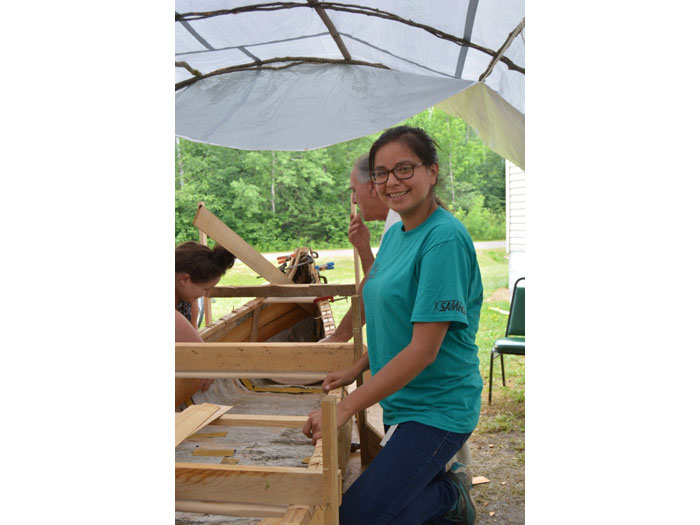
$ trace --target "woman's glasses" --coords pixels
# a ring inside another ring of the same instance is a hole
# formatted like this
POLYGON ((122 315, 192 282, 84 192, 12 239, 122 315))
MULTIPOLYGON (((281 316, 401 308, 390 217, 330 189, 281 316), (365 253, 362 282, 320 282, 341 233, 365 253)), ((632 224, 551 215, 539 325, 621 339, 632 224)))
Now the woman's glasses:
POLYGON ((411 178, 414 173, 414 168, 422 166, 422 163, 413 164, 411 163, 405 163, 394 167, 393 169, 389 170, 382 168, 376 170, 370 173, 370 177, 375 184, 383 184, 387 182, 389 174, 393 173, 396 179, 401 180, 405 180, 411 178))

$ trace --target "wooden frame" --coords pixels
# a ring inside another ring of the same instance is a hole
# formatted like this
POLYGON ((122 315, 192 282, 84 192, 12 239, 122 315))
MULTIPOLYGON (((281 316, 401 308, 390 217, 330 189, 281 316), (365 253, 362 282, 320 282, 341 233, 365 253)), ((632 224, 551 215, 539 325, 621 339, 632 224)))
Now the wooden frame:
MULTIPOLYGON (((329 371, 349 367, 365 350, 362 339, 360 304, 355 285, 295 284, 200 204, 194 224, 272 284, 260 286, 215 288, 212 297, 259 297, 245 307, 251 312, 247 320, 250 342, 220 342, 227 320, 217 323, 202 332, 205 343, 175 343, 175 379, 198 378, 277 378, 323 379, 329 371), (259 342, 271 317, 276 322, 302 314, 315 306, 310 304, 271 304, 266 309, 274 308, 273 316, 260 309, 268 296, 290 298, 352 295, 353 327, 354 343, 279 343, 259 342)), ((308 467, 249 466, 203 463, 175 463, 176 510, 239 516, 264 517, 263 525, 294 524, 337 525, 342 489, 339 455, 336 405, 342 394, 342 389, 337 389, 322 399, 322 438, 317 443, 308 467)), ((176 423, 177 443, 206 425, 302 428, 307 420, 305 416, 238 415, 225 413, 230 407, 193 405, 186 418, 178 417, 176 423)), ((367 465, 377 452, 380 436, 367 423, 364 410, 358 416, 362 464, 367 465)), ((342 447, 350 447, 349 439, 342 447)))
MULTIPOLYGON (((321 402, 322 418, 322 438, 317 443, 308 468, 293 467, 249 466, 191 463, 175 463, 175 478, 176 510, 239 516, 262 517, 281 517, 285 523, 287 514, 301 516, 306 520, 297 523, 316 523, 337 525, 342 483, 338 463, 336 415, 337 395, 326 395, 321 402), (323 448, 323 442, 331 445, 323 448)), ((209 423, 218 425, 287 426, 298 428, 303 424, 300 417, 272 416, 231 416, 223 415, 209 423)))

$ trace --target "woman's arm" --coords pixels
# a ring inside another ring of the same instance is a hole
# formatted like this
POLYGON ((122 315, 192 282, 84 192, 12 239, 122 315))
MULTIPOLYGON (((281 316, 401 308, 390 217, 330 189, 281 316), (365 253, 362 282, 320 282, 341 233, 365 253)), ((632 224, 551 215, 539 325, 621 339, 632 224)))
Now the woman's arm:
MULTIPOLYGON (((438 323, 414 323, 411 342, 398 354, 393 358, 376 374, 369 380, 342 400, 337 407, 337 422, 340 427, 357 412, 372 405, 394 393, 406 385, 435 360, 450 323, 445 321, 438 323)), ((306 436, 312 438, 314 444, 321 436, 321 422, 320 409, 310 414, 303 431, 306 436)))

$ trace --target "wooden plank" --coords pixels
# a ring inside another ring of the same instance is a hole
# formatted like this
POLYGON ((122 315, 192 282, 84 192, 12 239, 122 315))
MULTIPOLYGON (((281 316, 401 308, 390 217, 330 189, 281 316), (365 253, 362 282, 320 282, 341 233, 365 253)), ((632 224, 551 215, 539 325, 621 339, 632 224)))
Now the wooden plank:
MULTIPOLYGON (((281 331, 292 326, 309 315, 306 311, 302 310, 297 304, 287 304, 282 304, 266 305, 261 311, 258 332, 258 339, 263 341, 275 335, 281 331)), ((219 337, 218 342, 227 342, 248 341, 252 327, 252 314, 247 320, 219 337)))
MULTIPOLYGON (((290 284, 291 280, 250 245, 200 203, 197 213, 193 222, 195 226, 204 232, 232 253, 242 262, 262 277, 274 284, 290 284)), ((309 305, 301 305, 306 311, 313 314, 314 309, 309 305)))
MULTIPOLYGON (((219 372, 203 370, 204 371, 178 372, 175 373, 176 378, 201 379, 227 379, 238 378, 261 379, 270 379, 278 381, 282 384, 288 384, 291 382, 303 381, 312 383, 322 381, 326 376, 328 372, 318 372, 298 373, 290 371, 258 371, 254 372, 242 370, 240 371, 233 371, 219 372)), ((308 393, 308 390, 303 391, 308 393)))
MULTIPOLYGON (((356 247, 353 246, 354 276, 355 274, 355 293, 359 293, 359 289, 361 281, 360 272, 360 264, 359 253, 356 247)), ((357 213, 356 208, 356 204, 353 200, 353 197, 351 192, 351 215, 353 216, 357 213)))
POLYGON ((199 432, 192 435, 188 439, 190 440, 205 441, 209 438, 213 438, 226 437, 228 433, 226 432, 199 432))
POLYGON ((180 413, 176 413, 175 422, 175 447, 183 441, 190 435, 196 432, 202 423, 206 421, 208 418, 217 413, 218 409, 218 405, 204 403, 206 404, 192 405, 180 413))
POLYGON ((307 372, 326 372, 351 366, 354 361, 352 343, 311 343, 307 342, 279 343, 248 343, 244 342, 230 343, 181 343, 175 343, 175 368, 177 372, 280 371, 307 372))
POLYGON ((311 519, 313 513, 314 507, 301 505, 290 505, 280 522, 283 525, 310 525, 311 519))
POLYGON ((219 405, 205 403, 197 405, 192 405, 182 412, 176 414, 176 440, 175 447, 190 435, 200 430, 212 421, 225 413, 232 408, 231 406, 219 405))
POLYGON ((192 512, 206 514, 221 515, 241 517, 275 517, 284 516, 288 509, 287 505, 236 503, 217 503, 205 501, 181 500, 176 500, 175 505, 175 510, 182 512, 192 512))
POLYGON ((305 416, 269 415, 233 414, 224 414, 217 419, 211 422, 210 425, 233 426, 264 427, 291 428, 302 428, 309 417, 305 416))
POLYGON ((252 300, 236 309, 232 312, 223 316, 211 325, 201 330, 200 335, 205 342, 214 342, 222 335, 237 325, 241 324, 245 320, 246 316, 252 316, 252 311, 263 303, 264 299, 261 298, 252 300))
POLYGON ((258 274, 270 282, 277 284, 289 284, 290 280, 262 255, 200 203, 193 224, 237 257, 242 262, 258 274))
MULTIPOLYGON (((361 300, 359 295, 353 295, 351 299, 351 304, 353 333, 354 357, 356 362, 366 350, 363 343, 362 324, 362 316, 361 312, 362 306, 361 300)), ((375 448, 369 446, 370 442, 366 433, 367 419, 366 410, 362 409, 357 414, 358 432, 360 440, 361 464, 364 466, 369 465, 374 457, 375 448)), ((361 387, 364 381, 362 373, 356 380, 357 388, 361 387)))
POLYGON ((235 453, 235 449, 222 449, 198 448, 192 451, 192 455, 197 457, 201 456, 212 457, 224 457, 233 456, 235 453))
POLYGON ((253 312, 250 337, 250 342, 256 342, 259 340, 258 337, 259 323, 261 307, 257 307, 253 312))
POLYGON ((323 456, 323 496, 324 524, 329 525, 339 525, 338 509, 340 504, 340 485, 338 465, 337 420, 337 397, 328 395, 323 398, 321 405, 322 416, 323 456))
POLYGON ((216 464, 176 463, 175 474, 176 485, 175 490, 176 499, 185 500, 200 500, 218 502, 241 502, 261 504, 299 504, 316 505, 321 504, 323 497, 322 483, 324 474, 305 468, 289 467, 224 465, 216 464))
POLYGON ((212 289, 210 293, 210 297, 313 297, 336 296, 353 296, 356 292, 356 288, 354 284, 323 284, 312 283, 308 284, 271 284, 255 286, 218 286, 212 289))
MULTIPOLYGON (((211 301, 209 297, 205 296, 203 299, 204 309, 204 314, 205 326, 211 325, 212 320, 211 301)), ((207 235, 199 229, 199 239, 201 244, 208 246, 207 239, 207 235)), ((204 206, 204 202, 200 202, 199 205, 204 206)))

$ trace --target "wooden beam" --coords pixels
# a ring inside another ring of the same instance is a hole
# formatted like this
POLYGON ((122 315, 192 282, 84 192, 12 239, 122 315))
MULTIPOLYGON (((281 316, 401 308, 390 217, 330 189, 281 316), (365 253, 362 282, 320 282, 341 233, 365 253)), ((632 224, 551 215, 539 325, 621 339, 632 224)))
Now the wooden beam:
POLYGON ((223 515, 241 517, 277 517, 284 516, 289 507, 286 505, 271 505, 240 503, 218 503, 205 501, 183 500, 176 500, 175 505, 175 510, 182 512, 192 512, 206 514, 223 515))
POLYGON ((202 371, 182 372, 175 372, 176 379, 230 379, 234 378, 251 379, 267 379, 276 380, 283 384, 287 384, 298 381, 313 382, 322 382, 325 378, 328 372, 313 372, 297 373, 289 371, 260 371, 252 372, 243 370, 239 371, 233 371, 219 372, 203 370, 202 371))
POLYGON ((283 284, 252 286, 218 286, 212 289, 209 297, 313 297, 336 296, 353 296, 356 292, 356 286, 353 284, 283 284))
MULTIPOLYGON (((211 301, 209 297, 205 296, 203 299, 204 310, 205 326, 211 325, 212 320, 211 301)), ((203 231, 199 230, 199 240, 202 245, 208 246, 207 239, 207 235, 203 231)), ((199 205, 204 206, 204 202, 200 202, 199 205)))
POLYGON ((175 421, 175 446, 179 445, 187 437, 205 426, 211 421, 231 409, 233 407, 213 404, 205 403, 204 404, 192 405, 183 411, 176 414, 175 421))
POLYGON ((175 499, 220 502, 241 502, 261 504, 291 504, 314 505, 321 504, 323 497, 323 474, 306 468, 265 466, 250 466, 188 463, 175 463, 175 499))
POLYGON ((240 324, 245 320, 247 315, 252 316, 252 311, 263 303, 264 298, 257 298, 237 308, 233 311, 221 317, 210 326, 204 328, 199 332, 204 342, 215 342, 222 334, 227 332, 235 326, 240 324))
MULTIPOLYGON (((356 247, 353 246, 354 267, 355 277, 355 293, 359 293, 359 289, 361 281, 360 272, 360 264, 359 253, 356 247)), ((351 194, 351 216, 353 216, 357 213, 356 209, 356 205, 351 194)))
POLYGON ((258 333, 261 307, 257 307, 253 312, 250 337, 250 342, 258 342, 259 338, 258 333))
POLYGON ((354 363, 353 345, 349 343, 249 343, 242 342, 230 343, 181 343, 175 343, 175 372, 193 372, 266 371, 323 372, 342 369, 350 366, 354 363))
POLYGON ((303 428, 308 418, 307 416, 268 415, 230 414, 224 414, 217 419, 211 422, 210 425, 233 426, 264 427, 291 428, 303 428))
POLYGON ((340 504, 340 484, 338 464, 337 422, 336 396, 326 395, 321 402, 322 419, 323 453, 323 494, 324 524, 329 525, 339 525, 338 509, 340 504))
MULTIPOLYGON (((362 328, 362 316, 361 311, 362 305, 361 300, 359 295, 353 295, 351 299, 352 322, 353 332, 354 358, 356 362, 362 355, 364 351, 362 328)), ((365 466, 370 464, 374 456, 373 450, 370 446, 370 436, 366 434, 367 424, 367 419, 366 410, 362 409, 357 414, 358 432, 360 439, 361 465, 365 466)), ((356 380, 356 384, 358 388, 362 386, 363 382, 363 376, 361 373, 356 380)))
POLYGON ((204 206, 200 204, 193 222, 196 227, 211 237, 259 275, 272 283, 279 284, 290 284, 290 280, 262 255, 213 214, 204 206))

